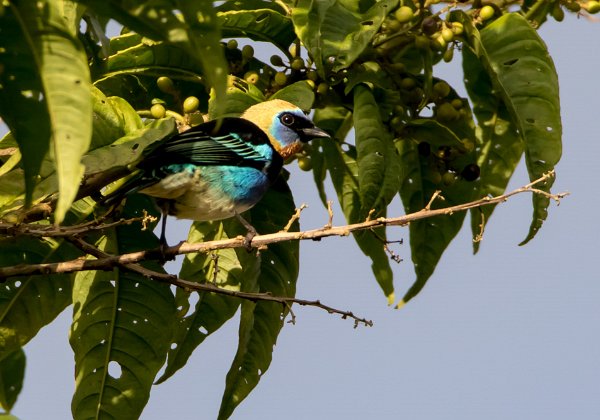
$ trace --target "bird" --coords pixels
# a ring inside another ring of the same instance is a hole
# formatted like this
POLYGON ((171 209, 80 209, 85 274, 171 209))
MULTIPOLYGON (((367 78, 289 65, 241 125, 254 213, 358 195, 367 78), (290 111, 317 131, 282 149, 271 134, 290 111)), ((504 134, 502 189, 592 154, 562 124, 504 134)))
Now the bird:
POLYGON ((273 99, 250 106, 240 117, 228 117, 203 123, 151 145, 143 151, 141 160, 135 165, 133 173, 121 187, 101 199, 105 206, 120 202, 131 193, 140 193, 154 198, 163 215, 160 245, 166 247, 165 229, 167 215, 198 221, 214 221, 237 217, 248 231, 247 246, 257 231, 239 215, 257 204, 280 174, 285 160, 302 150, 303 144, 315 138, 330 138, 329 134, 316 126, 302 110, 289 102, 279 99, 273 99))

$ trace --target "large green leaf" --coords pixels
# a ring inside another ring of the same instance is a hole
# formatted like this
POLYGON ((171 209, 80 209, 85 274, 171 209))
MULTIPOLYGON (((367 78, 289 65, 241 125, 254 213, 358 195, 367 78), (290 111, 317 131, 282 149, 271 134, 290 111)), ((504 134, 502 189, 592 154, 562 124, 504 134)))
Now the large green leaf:
POLYGON ((347 2, 336 0, 299 0, 292 9, 292 18, 297 36, 308 50, 322 76, 326 75, 329 70, 338 71, 349 67, 359 56, 363 52, 379 29, 386 16, 397 4, 398 0, 383 0, 376 2, 366 11, 358 11, 347 2))
MULTIPOLYGON (((274 302, 257 302, 243 301, 242 306, 239 333, 238 349, 226 379, 226 385, 219 414, 220 419, 228 418, 236 407, 254 388, 271 363, 273 349, 289 308, 274 302)), ((268 249, 261 251, 258 259, 243 249, 236 250, 238 257, 244 268, 244 273, 250 273, 250 279, 244 279, 244 290, 266 292, 275 296, 294 297, 299 267, 299 242, 292 242, 269 245, 268 249), (253 285, 255 276, 257 282, 253 285)), ((295 208, 292 195, 286 183, 280 177, 278 182, 255 207, 245 214, 258 232, 264 233, 277 232, 285 226, 294 213, 295 208)), ((291 229, 298 229, 297 222, 291 229)), ((227 232, 231 236, 236 232, 227 232)))
MULTIPOLYGON (((525 144, 525 158, 530 180, 538 179, 545 173, 554 169, 560 158, 562 151, 562 127, 560 113, 558 78, 551 58, 544 43, 525 18, 516 13, 507 13, 482 29, 480 35, 470 27, 468 19, 461 15, 455 15, 466 23, 469 45, 481 61, 489 75, 496 94, 504 103, 525 144)), ((546 218, 549 198, 539 194, 533 194, 533 219, 527 236, 521 246, 533 238, 546 218)), ((554 179, 550 179, 537 187, 549 192, 554 179)))
MULTIPOLYGON (((192 312, 188 316, 190 292, 178 289, 176 295, 176 306, 182 308, 179 312, 179 319, 176 324, 173 341, 175 345, 169 350, 166 368, 162 376, 158 379, 157 383, 164 382, 185 365, 192 353, 207 337, 218 329, 234 315, 241 302, 237 299, 214 293, 198 292, 199 298, 192 312)), ((247 275, 239 261, 236 252, 232 249, 223 249, 211 254, 202 253, 186 255, 180 273, 180 277, 192 281, 202 283, 208 282, 225 289, 240 291, 247 275)), ((222 222, 195 222, 191 227, 187 242, 194 243, 228 238, 222 222)), ((237 223, 237 219, 224 223, 237 223)))
POLYGON ((303 110, 307 111, 312 108, 315 97, 314 91, 307 81, 298 81, 279 90, 268 98, 271 99, 280 99, 285 100, 297 106, 303 110))
POLYGON ((383 213, 399 189, 399 158, 391 137, 381 120, 377 103, 371 90, 365 85, 361 84, 354 87, 354 124, 356 136, 356 143, 358 170, 358 177, 361 205, 360 218, 366 218, 372 210, 376 211, 370 216, 374 218, 383 213))
POLYGON ((270 42, 286 53, 288 48, 296 37, 291 19, 272 9, 254 9, 252 10, 241 10, 221 12, 217 13, 221 26, 224 37, 233 37, 246 36, 253 40, 270 42))
MULTIPOLYGON (((76 274, 73 290, 74 313, 70 336, 70 342, 75 354, 75 371, 76 387, 72 402, 72 411, 75 419, 124 418, 138 418, 148 400, 151 386, 158 371, 164 362, 171 342, 172 326, 175 322, 175 308, 173 296, 168 286, 124 270, 115 269, 111 271, 99 271, 83 272, 76 274)), ((97 247, 108 252, 128 252, 139 249, 139 245, 158 246, 158 240, 150 230, 141 231, 141 225, 137 223, 112 229, 95 241, 97 247)), ((124 216, 131 217, 137 215, 135 209, 141 207, 134 196, 128 201, 124 216)), ((155 271, 163 270, 157 263, 149 262, 142 265, 155 271)))
POLYGON ((9 413, 15 403, 22 388, 25 373, 26 359, 24 351, 20 348, 8 354, 0 360, 0 405, 4 410, 5 412, 9 413))
MULTIPOLYGON (((481 142, 478 163, 481 170, 480 178, 477 182, 478 196, 497 196, 503 193, 521 158, 524 150, 524 144, 502 100, 492 94, 493 88, 490 78, 479 61, 470 49, 463 48, 463 69, 465 76, 465 84, 473 106, 473 110, 479 122, 481 142)), ((471 210, 471 226, 474 238, 480 235, 482 227, 486 226, 495 207, 491 205, 471 210)), ((480 242, 476 240, 473 244, 475 253, 479 248, 480 242)))
MULTIPOLYGON (((92 129, 92 110, 90 97, 90 79, 86 56, 74 30, 76 22, 66 20, 61 11, 64 2, 30 0, 11 4, 3 18, 3 38, 12 42, 1 47, 9 54, 0 54, 0 62, 5 69, 2 75, 2 88, 0 112, 16 135, 23 157, 25 173, 26 203, 30 203, 33 197, 34 179, 39 173, 42 160, 48 150, 55 164, 60 194, 54 215, 55 222, 60 224, 75 197, 83 170, 80 160, 90 144, 92 129), (24 128, 26 124, 35 128, 24 128)), ((69 13, 70 17, 74 19, 76 14, 69 13)))
POLYGON ((208 85, 214 89, 220 114, 222 109, 227 83, 228 66, 220 44, 221 35, 219 21, 212 3, 207 1, 165 0, 157 0, 150 2, 139 0, 128 1, 108 0, 79 0, 80 2, 90 6, 95 12, 116 20, 131 29, 156 41, 163 41, 179 48, 201 65, 208 85))
MULTIPOLYGON (((0 289, 0 358, 22 347, 34 337, 41 328, 49 323, 65 309, 72 302, 70 297, 72 275, 53 274, 55 275, 19 277, 6 279, 0 289)), ((0 266, 10 266, 21 264, 55 262, 76 258, 81 255, 72 246, 50 239, 41 239, 23 236, 12 238, 5 238, 0 241, 0 247, 3 251, 0 255, 0 266)))

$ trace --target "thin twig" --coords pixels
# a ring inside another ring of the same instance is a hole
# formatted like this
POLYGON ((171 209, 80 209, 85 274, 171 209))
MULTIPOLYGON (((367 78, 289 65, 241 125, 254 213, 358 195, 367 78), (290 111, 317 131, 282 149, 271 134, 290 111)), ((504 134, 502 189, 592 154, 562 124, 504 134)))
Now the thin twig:
POLYGON ((308 207, 304 202, 300 207, 296 209, 294 214, 290 219, 286 225, 282 230, 284 232, 288 232, 292 226, 295 221, 299 220, 302 211, 308 207))

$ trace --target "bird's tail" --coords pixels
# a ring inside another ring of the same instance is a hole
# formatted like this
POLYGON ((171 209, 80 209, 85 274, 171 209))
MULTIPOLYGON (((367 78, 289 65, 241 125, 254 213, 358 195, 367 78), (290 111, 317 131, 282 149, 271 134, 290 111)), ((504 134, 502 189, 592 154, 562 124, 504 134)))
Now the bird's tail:
POLYGON ((141 171, 137 171, 130 175, 128 179, 120 186, 119 186, 113 191, 96 199, 96 202, 100 205, 107 206, 111 206, 117 204, 122 200, 128 195, 137 191, 145 186, 143 182, 143 175, 141 171))

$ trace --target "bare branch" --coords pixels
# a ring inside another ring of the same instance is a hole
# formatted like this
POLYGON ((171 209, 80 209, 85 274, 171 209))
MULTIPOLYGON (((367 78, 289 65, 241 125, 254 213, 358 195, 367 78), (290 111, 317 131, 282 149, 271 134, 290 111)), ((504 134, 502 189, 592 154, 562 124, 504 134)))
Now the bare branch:
MULTIPOLYGON (((497 197, 486 197, 474 201, 445 208, 431 210, 426 208, 417 212, 399 217, 387 218, 381 217, 376 219, 343 226, 326 226, 322 228, 297 232, 280 232, 255 236, 252 240, 252 247, 259 248, 275 243, 296 240, 319 240, 326 237, 337 236, 346 236, 353 232, 385 226, 404 226, 413 221, 444 215, 448 215, 457 212, 489 205, 503 203, 513 196, 521 193, 530 192, 535 194, 542 193, 557 201, 569 193, 552 194, 532 188, 535 185, 541 183, 553 176, 554 172, 549 172, 539 179, 527 185, 497 197)), ((58 263, 50 263, 19 265, 0 268, 0 280, 8 277, 38 274, 65 273, 88 270, 109 270, 117 266, 131 264, 150 259, 159 259, 173 257, 180 254, 197 253, 205 253, 221 249, 247 247, 244 236, 239 236, 235 238, 197 243, 188 243, 184 242, 168 248, 162 252, 158 249, 134 252, 116 256, 112 256, 90 260, 77 259, 58 263)))

